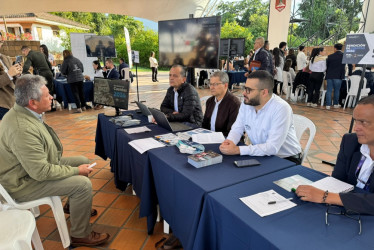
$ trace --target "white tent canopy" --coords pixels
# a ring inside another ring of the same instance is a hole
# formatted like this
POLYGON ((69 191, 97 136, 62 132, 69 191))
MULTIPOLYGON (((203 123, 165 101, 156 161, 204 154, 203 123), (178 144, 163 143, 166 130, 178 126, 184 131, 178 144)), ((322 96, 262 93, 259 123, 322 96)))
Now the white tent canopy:
POLYGON ((181 19, 188 18, 190 14, 194 14, 194 18, 202 17, 211 3, 209 2, 218 2, 214 0, 131 0, 108 0, 104 1, 94 0, 39 0, 35 1, 29 0, 0 0, 0 15, 5 15, 40 12, 65 12, 69 11, 78 12, 91 12, 117 14, 125 15, 148 19, 156 22, 162 20, 181 19))

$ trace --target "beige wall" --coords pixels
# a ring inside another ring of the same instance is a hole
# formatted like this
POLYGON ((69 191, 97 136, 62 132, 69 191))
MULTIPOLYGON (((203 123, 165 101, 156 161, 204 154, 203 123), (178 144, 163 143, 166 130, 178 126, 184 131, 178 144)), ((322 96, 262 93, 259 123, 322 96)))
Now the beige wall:
POLYGON ((3 45, 0 50, 0 53, 4 54, 13 58, 14 60, 16 56, 21 55, 22 55, 21 50, 22 46, 24 46, 25 45, 30 47, 32 49, 30 50, 35 50, 39 51, 40 43, 39 41, 5 41, 3 45))

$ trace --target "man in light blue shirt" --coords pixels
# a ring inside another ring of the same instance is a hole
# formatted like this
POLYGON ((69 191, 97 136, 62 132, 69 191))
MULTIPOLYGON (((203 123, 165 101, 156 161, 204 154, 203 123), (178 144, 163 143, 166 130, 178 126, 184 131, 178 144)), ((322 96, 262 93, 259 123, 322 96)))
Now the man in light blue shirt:
POLYGON ((249 75, 243 91, 244 101, 240 107, 238 116, 227 138, 220 146, 220 150, 223 154, 232 155, 238 154, 242 155, 261 156, 266 156, 275 155, 292 161, 299 164, 301 163, 301 147, 296 135, 295 129, 293 123, 293 114, 292 109, 289 104, 279 97, 273 94, 273 89, 274 83, 272 75, 266 71, 259 70, 249 75), (245 131, 252 144, 247 146, 236 146, 245 131))

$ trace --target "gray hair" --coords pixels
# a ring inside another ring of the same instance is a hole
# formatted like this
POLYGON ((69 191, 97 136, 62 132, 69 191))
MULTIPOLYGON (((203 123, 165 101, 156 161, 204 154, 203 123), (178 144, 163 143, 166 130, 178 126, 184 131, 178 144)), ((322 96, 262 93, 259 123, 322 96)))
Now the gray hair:
POLYGON ((229 83, 229 77, 227 73, 223 71, 218 71, 214 72, 211 76, 212 77, 218 77, 222 83, 229 83))
POLYGON ((180 68, 181 69, 180 74, 182 77, 186 77, 186 71, 185 67, 182 66, 177 64, 173 64, 171 68, 180 68))
POLYGON ((17 104, 24 107, 28 106, 30 100, 35 100, 40 101, 41 95, 42 97, 42 92, 41 88, 46 85, 47 82, 46 82, 45 78, 37 75, 33 75, 27 74, 28 75, 24 75, 17 79, 15 86, 15 90, 14 93, 16 101, 17 104))
POLYGON ((257 39, 256 37, 256 40, 260 40, 261 42, 261 47, 264 45, 265 41, 266 40, 262 37, 258 37, 257 39))

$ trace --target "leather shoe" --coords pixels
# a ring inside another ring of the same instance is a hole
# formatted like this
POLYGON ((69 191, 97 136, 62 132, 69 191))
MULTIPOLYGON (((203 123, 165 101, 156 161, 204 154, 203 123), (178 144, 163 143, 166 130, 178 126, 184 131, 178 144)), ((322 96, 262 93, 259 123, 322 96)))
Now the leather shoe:
POLYGON ((109 239, 110 235, 107 233, 98 233, 94 231, 93 231, 85 238, 79 238, 71 237, 71 245, 75 247, 76 246, 96 246, 104 243, 109 239))
POLYGON ((178 249, 182 248, 181 242, 180 242, 178 238, 173 235, 171 235, 165 242, 162 249, 178 249))
MULTIPOLYGON (((64 205, 63 210, 65 214, 70 214, 70 207, 68 202, 64 205)), ((97 211, 96 209, 92 209, 91 212, 91 217, 95 216, 97 215, 97 211)))

